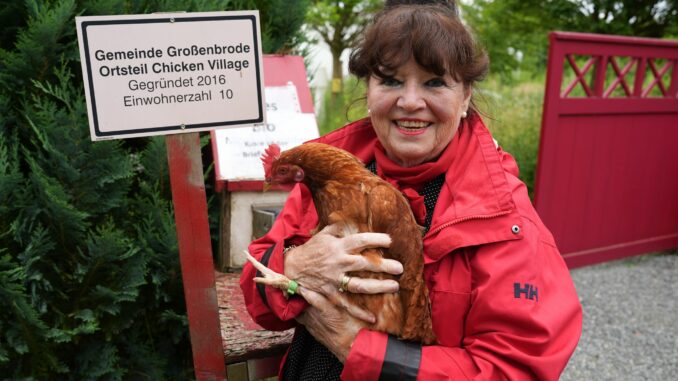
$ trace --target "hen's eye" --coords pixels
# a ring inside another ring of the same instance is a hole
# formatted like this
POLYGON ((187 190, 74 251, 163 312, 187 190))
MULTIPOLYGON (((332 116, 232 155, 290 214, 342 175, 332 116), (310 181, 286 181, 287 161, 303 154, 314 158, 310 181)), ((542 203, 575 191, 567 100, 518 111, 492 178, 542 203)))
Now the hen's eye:
POLYGON ((287 174, 288 170, 286 167, 283 167, 279 169, 279 173, 282 175, 283 175, 287 174))

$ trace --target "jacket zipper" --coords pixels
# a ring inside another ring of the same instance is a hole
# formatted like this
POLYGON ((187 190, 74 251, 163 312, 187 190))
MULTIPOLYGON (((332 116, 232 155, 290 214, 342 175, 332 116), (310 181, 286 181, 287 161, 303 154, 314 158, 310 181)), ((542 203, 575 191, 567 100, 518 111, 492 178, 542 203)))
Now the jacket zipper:
POLYGON ((510 214, 513 210, 504 211, 489 215, 483 215, 467 216, 459 218, 443 224, 439 226, 434 230, 429 232, 429 234, 434 234, 447 227, 463 222, 470 220, 479 219, 479 220, 486 219, 490 219, 510 214))

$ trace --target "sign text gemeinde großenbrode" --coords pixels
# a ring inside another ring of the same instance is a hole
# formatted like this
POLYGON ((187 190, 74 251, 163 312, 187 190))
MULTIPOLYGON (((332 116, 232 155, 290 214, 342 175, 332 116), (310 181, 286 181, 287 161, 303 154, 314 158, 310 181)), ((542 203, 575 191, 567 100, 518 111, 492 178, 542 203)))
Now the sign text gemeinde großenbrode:
POLYGON ((257 12, 213 12, 198 13, 79 17, 76 21, 78 30, 92 136, 93 140, 207 130, 228 126, 263 123, 265 119, 260 37, 257 12))

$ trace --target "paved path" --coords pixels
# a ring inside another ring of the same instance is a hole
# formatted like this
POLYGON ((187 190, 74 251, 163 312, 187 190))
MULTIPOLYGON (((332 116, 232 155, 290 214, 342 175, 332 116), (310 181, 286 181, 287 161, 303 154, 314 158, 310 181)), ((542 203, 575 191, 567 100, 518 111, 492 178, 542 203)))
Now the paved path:
POLYGON ((678 381, 678 251, 670 254, 645 255, 572 270, 572 274, 584 311, 583 333, 578 347, 562 376, 560 381, 583 381, 587 380, 606 381, 678 381))

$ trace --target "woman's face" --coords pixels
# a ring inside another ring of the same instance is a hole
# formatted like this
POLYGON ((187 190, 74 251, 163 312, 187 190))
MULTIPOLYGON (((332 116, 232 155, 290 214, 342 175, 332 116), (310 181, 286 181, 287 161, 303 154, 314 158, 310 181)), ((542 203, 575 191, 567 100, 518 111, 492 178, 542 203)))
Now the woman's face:
POLYGON ((422 68, 411 58, 407 63, 385 78, 371 77, 368 82, 367 103, 374 129, 389 158, 405 167, 413 166, 436 159, 452 139, 457 130, 462 113, 468 109, 471 92, 465 90, 463 84, 456 82, 451 75, 438 76, 422 68))

